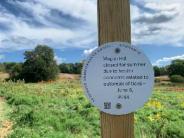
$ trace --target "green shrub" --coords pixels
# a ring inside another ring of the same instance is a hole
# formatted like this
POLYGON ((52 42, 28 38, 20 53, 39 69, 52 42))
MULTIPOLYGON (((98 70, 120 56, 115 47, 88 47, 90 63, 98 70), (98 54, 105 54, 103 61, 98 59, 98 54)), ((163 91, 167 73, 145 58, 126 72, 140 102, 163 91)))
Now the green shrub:
POLYGON ((21 78, 27 82, 34 82, 47 81, 56 79, 57 76, 59 72, 59 69, 57 65, 55 60, 54 59, 54 51, 50 47, 42 45, 38 45, 33 51, 26 51, 24 55, 25 55, 25 61, 22 66, 22 70, 20 74, 21 78))
MULTIPOLYGON (((49 83, 25 84, 23 82, 19 82, 15 83, 10 81, 8 82, 0 82, 0 95, 4 97, 13 110, 9 114, 14 124, 12 129, 12 133, 7 137, 12 138, 100 138, 100 115, 98 110, 85 98, 79 81, 69 80, 66 81, 49 83)), ((172 87, 173 91, 172 92, 169 90, 171 86, 166 83, 162 83, 168 87, 162 87, 157 85, 152 97, 148 103, 144 107, 139 109, 135 114, 135 138, 184 138, 184 116, 183 111, 184 91, 180 92, 175 92, 174 88, 181 87, 183 90, 183 84, 171 83, 176 87, 172 87)))
POLYGON ((180 75, 184 77, 184 60, 177 59, 179 60, 173 60, 171 64, 168 68, 168 70, 169 76, 176 75, 180 75))
POLYGON ((82 70, 83 63, 63 63, 59 65, 60 72, 63 73, 77 74, 81 74, 81 70, 82 70))
POLYGON ((22 64, 20 63, 16 63, 15 65, 11 67, 11 68, 8 72, 10 76, 10 78, 8 79, 15 81, 19 80, 20 78, 20 74, 22 70, 22 64))
POLYGON ((5 67, 1 62, 0 65, 0 72, 5 72, 5 67))
POLYGON ((180 75, 172 75, 170 78, 171 82, 182 83, 184 82, 184 77, 183 77, 180 75))

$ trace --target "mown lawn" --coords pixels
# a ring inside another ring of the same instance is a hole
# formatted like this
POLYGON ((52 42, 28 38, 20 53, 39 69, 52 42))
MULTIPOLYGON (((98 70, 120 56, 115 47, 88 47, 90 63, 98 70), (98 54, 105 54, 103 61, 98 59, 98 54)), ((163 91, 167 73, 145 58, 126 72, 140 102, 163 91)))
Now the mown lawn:
MULTIPOLYGON (((20 82, 16 83, 10 82, 0 82, 0 96, 5 97, 12 110, 10 117, 14 123, 13 131, 9 137, 12 138, 82 138, 100 138, 99 117, 99 113, 97 109, 91 105, 85 97, 79 81, 77 80, 64 80, 50 83, 26 84, 20 82)), ((135 138, 184 138, 184 90, 175 91, 176 86, 170 86, 164 85, 162 86, 156 86, 152 97, 148 103, 141 109, 136 113, 135 118, 135 138)), ((182 85, 179 87, 182 88, 182 85)))

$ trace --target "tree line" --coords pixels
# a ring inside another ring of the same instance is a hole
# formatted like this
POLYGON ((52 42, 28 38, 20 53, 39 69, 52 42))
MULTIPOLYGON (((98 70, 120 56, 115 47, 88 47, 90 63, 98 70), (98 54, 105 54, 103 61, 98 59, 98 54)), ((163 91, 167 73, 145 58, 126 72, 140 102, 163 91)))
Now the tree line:
POLYGON ((25 62, 21 63, 10 62, 0 63, 0 72, 5 72, 9 74, 9 79, 15 81, 19 80, 23 80, 26 82, 37 82, 44 81, 55 80, 57 77, 59 73, 65 73, 76 74, 80 74, 80 73, 82 69, 82 63, 65 63, 58 65, 57 65, 55 60, 54 57, 54 51, 50 47, 43 45, 38 45, 34 50, 30 51, 25 51, 24 56, 25 62))
MULTIPOLYGON (((62 73, 76 74, 80 74, 82 70, 83 63, 82 62, 80 63, 62 63, 58 65, 57 65, 59 69, 59 72, 62 73)), ((23 63, 9 62, 3 62, 5 63, 0 63, 0 72, 11 73, 15 71, 13 70, 17 70, 19 73, 19 70, 21 70, 23 63)))
POLYGON ((170 65, 164 66, 166 67, 160 67, 156 66, 152 67, 154 68, 154 72, 156 77, 161 76, 167 75, 169 76, 176 75, 180 75, 184 77, 184 60, 180 59, 176 59, 178 60, 173 60, 170 65))

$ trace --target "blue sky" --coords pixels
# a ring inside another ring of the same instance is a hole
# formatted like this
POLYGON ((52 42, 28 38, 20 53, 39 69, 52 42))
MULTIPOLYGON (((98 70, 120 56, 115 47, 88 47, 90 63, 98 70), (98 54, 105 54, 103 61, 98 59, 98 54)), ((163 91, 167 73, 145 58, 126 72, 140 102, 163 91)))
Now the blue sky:
MULTIPOLYGON (((55 51, 55 58, 58 63, 67 62, 79 62, 86 58, 86 56, 98 46, 97 33, 97 21, 96 0, 30 0, 32 1, 24 0, 0 0, 0 62, 10 61, 17 62, 23 62, 24 58, 23 54, 25 50, 30 50, 39 44, 44 44, 52 47, 55 51)), ((132 43, 143 50, 150 59, 152 64, 161 66, 169 64, 171 60, 178 59, 184 59, 184 13, 183 0, 164 0, 160 1, 156 0, 132 0, 131 3, 132 38, 132 43)))

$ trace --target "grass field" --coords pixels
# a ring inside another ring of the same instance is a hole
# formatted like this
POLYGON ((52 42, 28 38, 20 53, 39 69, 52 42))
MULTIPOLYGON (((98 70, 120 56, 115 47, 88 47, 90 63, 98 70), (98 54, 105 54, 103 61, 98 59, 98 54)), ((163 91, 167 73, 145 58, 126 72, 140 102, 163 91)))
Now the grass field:
MULTIPOLYGON (((8 136, 11 138, 77 138, 100 138, 100 128, 99 113, 97 109, 90 104, 84 95, 79 80, 73 79, 61 79, 55 82, 32 84, 25 84, 22 82, 12 83, 14 82, 0 82, 0 96, 5 98, 13 111, 8 114, 13 123, 13 132, 8 136)), ((145 106, 135 113, 135 138, 184 138, 184 84, 177 84, 158 83, 155 87, 153 96, 145 106)))
POLYGON ((12 124, 12 123, 9 119, 9 115, 7 115, 11 112, 11 108, 9 107, 3 97, 2 99, 0 96, 0 138, 4 138, 5 137, 11 132, 12 124))

